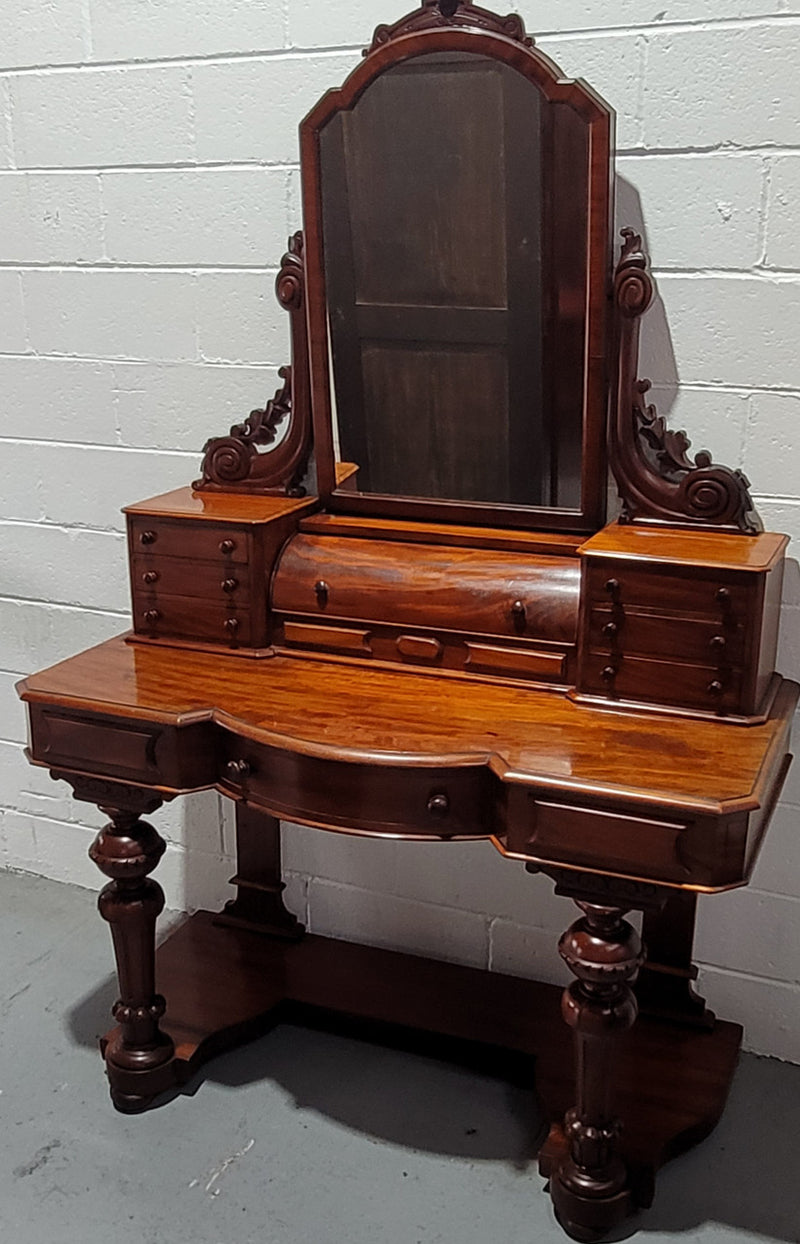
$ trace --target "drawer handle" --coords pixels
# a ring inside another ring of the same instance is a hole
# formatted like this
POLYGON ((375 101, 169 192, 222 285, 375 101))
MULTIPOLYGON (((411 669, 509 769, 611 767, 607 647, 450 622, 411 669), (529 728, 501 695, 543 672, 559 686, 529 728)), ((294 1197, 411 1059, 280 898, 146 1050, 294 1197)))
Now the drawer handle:
POLYGON ((518 630, 524 630, 526 623, 526 610, 524 602, 518 599, 511 604, 511 612, 513 623, 518 630))
POLYGON ((615 599, 618 595, 620 590, 620 583, 618 579, 614 578, 609 578, 604 585, 606 593, 611 597, 615 599))
POLYGON ((601 677, 604 682, 609 683, 615 679, 617 671, 614 666, 608 665, 601 670, 601 677))
POLYGON ((707 691, 712 697, 719 698, 723 693, 724 688, 722 682, 719 680, 713 680, 708 684, 707 691))
POLYGON ((149 570, 143 573, 142 578, 143 582, 149 585, 154 583, 160 578, 159 572, 155 570, 149 570))
POLYGON ((327 603, 329 592, 329 585, 325 580, 321 579, 314 584, 314 591, 316 595, 318 603, 321 607, 327 603))
POLYGON ((602 631, 605 636, 612 639, 618 634, 619 628, 617 623, 613 622, 608 622, 603 626, 602 631))
POLYGON ((730 607, 731 599, 729 588, 721 587, 716 592, 715 596, 718 603, 724 608, 730 607))
POLYGON ((144 619, 148 626, 153 627, 157 624, 161 616, 160 611, 156 609, 148 609, 144 614, 144 619))
POLYGON ((235 781, 243 781, 251 774, 251 766, 247 760, 241 758, 230 760, 226 765, 226 773, 230 780, 235 781))
POLYGON ((225 538, 220 542, 219 547, 220 552, 224 555, 232 554, 236 548, 236 541, 230 538, 225 538))
POLYGON ((711 649, 717 652, 723 651, 727 645, 727 641, 725 637, 721 635, 716 635, 709 641, 711 649))
POLYGON ((154 544, 157 539, 157 532, 150 530, 145 530, 140 534, 139 538, 141 545, 148 546, 154 544))
POLYGON ((448 814, 449 810, 449 799, 447 795, 443 793, 438 793, 431 796, 427 802, 427 810, 432 816, 442 817, 448 814))
POLYGON ((238 618, 234 617, 230 617, 225 620, 224 624, 224 628, 232 638, 235 638, 238 632, 240 623, 238 618))
POLYGON ((239 580, 234 577, 223 579, 220 586, 223 592, 228 593, 233 593, 239 585, 239 580))

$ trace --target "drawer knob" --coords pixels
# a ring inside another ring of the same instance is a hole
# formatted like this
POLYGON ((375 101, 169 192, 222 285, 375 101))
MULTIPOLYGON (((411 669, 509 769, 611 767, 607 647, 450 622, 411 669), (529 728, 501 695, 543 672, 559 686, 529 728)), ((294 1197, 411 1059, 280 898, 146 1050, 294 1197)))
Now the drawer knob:
POLYGON ((219 545, 219 549, 222 554, 227 556, 233 553, 236 548, 236 541, 230 538, 224 538, 219 545))
POLYGON ((714 635, 710 641, 709 640, 711 649, 717 652, 721 652, 727 647, 727 641, 725 636, 720 635, 714 635))
POLYGON ((139 538, 141 545, 148 546, 154 544, 157 539, 157 532, 150 530, 141 531, 139 538))
POLYGON ((228 617, 224 623, 224 628, 232 638, 235 638, 238 632, 240 623, 238 618, 234 617, 228 617))
POLYGON ((617 671, 614 666, 608 665, 601 670, 601 677, 604 682, 609 683, 613 681, 616 675, 617 671))
POLYGON ((226 773, 230 780, 235 781, 241 781, 247 778, 251 772, 251 767, 247 760, 242 758, 230 760, 226 765, 226 773))
POLYGON ((730 590, 724 587, 720 587, 716 592, 715 596, 718 603, 725 608, 729 607, 731 602, 730 590))
POLYGON ((144 614, 144 619, 148 626, 154 627, 161 617, 160 611, 156 609, 148 609, 144 614))
POLYGON ((234 577, 224 579, 221 583, 221 588, 224 593, 233 593, 239 585, 239 580, 234 577))
POLYGON ((149 570, 143 573, 142 578, 143 582, 148 585, 155 583, 160 578, 159 572, 155 570, 149 570))
POLYGON ((329 591, 329 585, 325 580, 321 579, 314 583, 314 591, 320 606, 324 606, 327 602, 329 591))
POLYGON ((707 690, 710 695, 716 698, 720 697, 723 693, 723 685, 721 681, 717 680, 713 680, 708 685, 707 690))
POLYGON ((607 594, 613 598, 615 598, 619 595, 620 585, 619 580, 615 578, 609 578, 605 584, 605 590, 607 594))
POLYGON ((605 636, 611 639, 613 639, 618 633, 619 628, 617 623, 613 622, 608 622, 603 626, 602 631, 605 636))
POLYGON ((430 814, 435 816, 442 817, 446 815, 449 811, 449 800, 447 795, 443 793, 438 793, 431 796, 427 802, 427 809, 430 814))
POLYGON ((519 632, 524 631, 526 624, 526 607, 522 600, 516 599, 511 605, 510 611, 514 628, 519 632))

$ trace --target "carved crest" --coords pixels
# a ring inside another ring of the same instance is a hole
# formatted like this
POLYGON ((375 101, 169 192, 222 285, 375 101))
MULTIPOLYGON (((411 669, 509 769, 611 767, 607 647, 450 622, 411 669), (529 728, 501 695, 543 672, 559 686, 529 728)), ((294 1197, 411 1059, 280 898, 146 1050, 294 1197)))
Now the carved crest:
POLYGON ((440 29, 454 26, 474 29, 505 36, 531 48, 535 42, 526 33, 522 18, 516 14, 502 16, 462 0, 425 0, 420 8, 391 24, 383 24, 376 27, 371 45, 363 54, 368 55, 389 42, 404 35, 430 29, 440 29))
POLYGON ((290 312, 291 321, 293 365, 278 369, 284 384, 263 408, 253 410, 245 420, 231 427, 228 436, 210 438, 204 445, 203 477, 194 483, 194 489, 257 493, 284 492, 290 495, 303 495, 302 480, 306 470, 311 447, 310 411, 306 325, 305 320, 305 276, 302 233, 298 232, 289 241, 289 249, 283 258, 276 282, 276 294, 279 302, 290 312), (275 450, 265 453, 258 450, 275 442, 281 427, 288 418, 289 424, 285 436, 275 450))
POLYGON ((643 401, 651 382, 638 378, 639 319, 652 302, 653 286, 640 236, 630 229, 622 229, 623 245, 615 276, 615 299, 618 317, 619 345, 619 366, 615 416, 611 429, 611 463, 618 485, 622 508, 620 522, 655 521, 677 524, 698 524, 753 533, 762 529, 749 494, 749 482, 741 471, 713 463, 709 452, 700 450, 692 460, 689 456, 690 441, 684 431, 669 431, 664 419, 658 415, 655 406, 643 401))

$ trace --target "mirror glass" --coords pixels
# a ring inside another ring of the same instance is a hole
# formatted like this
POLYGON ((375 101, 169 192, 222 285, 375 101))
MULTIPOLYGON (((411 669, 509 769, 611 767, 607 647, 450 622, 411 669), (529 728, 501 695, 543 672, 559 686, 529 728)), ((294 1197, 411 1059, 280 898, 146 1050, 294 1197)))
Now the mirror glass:
POLYGON ((580 508, 586 285, 586 206, 589 169, 588 127, 570 106, 547 101, 536 85, 507 64, 475 53, 429 53, 394 65, 373 80, 350 110, 336 113, 320 132, 323 237, 333 408, 338 460, 356 464, 358 492, 523 506, 580 508))

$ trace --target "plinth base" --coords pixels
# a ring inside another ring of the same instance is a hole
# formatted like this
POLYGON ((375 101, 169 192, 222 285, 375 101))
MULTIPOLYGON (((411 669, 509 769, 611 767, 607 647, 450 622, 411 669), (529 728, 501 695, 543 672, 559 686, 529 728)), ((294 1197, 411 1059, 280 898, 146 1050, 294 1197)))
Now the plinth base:
MULTIPOLYGON (((142 1074, 140 1101, 130 1102, 130 1085, 115 1086, 114 1067, 109 1068, 113 1096, 117 1086, 120 1109, 147 1109, 155 1095, 185 1084, 208 1058, 264 1033, 282 1021, 298 1022, 478 1066, 505 1079, 534 1085, 552 1128, 539 1154, 539 1171, 549 1178, 566 1152, 561 1122, 575 1095, 572 1044, 561 1016, 560 987, 312 935, 294 944, 216 922, 212 913, 199 912, 182 924, 157 951, 157 985, 168 1001, 162 1028, 174 1041, 175 1057, 156 1072, 151 1086, 142 1074)), ((735 1071, 742 1034, 740 1025, 718 1021, 710 1031, 642 1017, 619 1041, 616 1069, 618 1113, 624 1124, 621 1148, 631 1174, 633 1202, 641 1208, 651 1203, 656 1169, 709 1134, 720 1118, 735 1071)))

